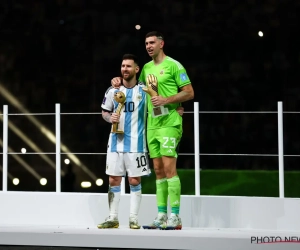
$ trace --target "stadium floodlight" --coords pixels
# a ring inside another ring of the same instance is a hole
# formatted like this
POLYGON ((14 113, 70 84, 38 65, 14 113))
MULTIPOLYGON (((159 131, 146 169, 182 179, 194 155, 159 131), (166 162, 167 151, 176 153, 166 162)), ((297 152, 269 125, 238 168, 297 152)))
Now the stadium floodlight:
MULTIPOLYGON (((12 122, 9 119, 8 122, 8 126, 10 130, 11 130, 21 139, 31 148, 36 152, 42 152, 42 149, 38 147, 35 143, 12 122)), ((39 156, 40 157, 46 162, 54 169, 56 169, 56 164, 45 154, 40 153, 39 156)), ((0 115, 0 120, 4 121, 3 120, 3 116, 1 115, 0 115)), ((65 171, 61 171, 62 176, 64 172, 65 171)), ((1 110, 0 113, 1 114, 2 114, 1 110)), ((22 151, 21 151, 22 153, 24 152, 22 151)), ((26 149, 25 152, 27 151, 26 149)))
POLYGON ((83 188, 87 188, 91 187, 91 182, 87 181, 83 181, 82 183, 81 181, 81 187, 83 188))
POLYGON ((45 178, 41 178, 40 180, 40 184, 44 186, 45 185, 47 184, 47 179, 45 178))
MULTIPOLYGON (((27 163, 17 154, 14 154, 15 151, 10 147, 8 147, 8 152, 11 153, 12 157, 19 163, 32 175, 38 180, 42 179, 41 178, 41 176, 27 163)), ((0 138, 0 145, 3 146, 3 142, 0 138)))
POLYGON ((12 181, 14 185, 18 185, 20 182, 21 181, 17 178, 14 178, 12 181))
MULTIPOLYGON (((61 144, 61 150, 67 155, 69 159, 73 162, 80 168, 94 181, 98 180, 97 179, 96 175, 85 166, 76 155, 74 155, 68 147, 62 143, 61 144)), ((37 118, 32 115, 25 115, 26 118, 45 136, 54 144, 56 144, 55 135, 55 134, 50 131, 45 125, 40 122, 37 118)), ((5 88, 0 82, 0 92, 2 96, 8 100, 10 104, 11 104, 21 112, 24 114, 29 114, 30 112, 5 88)))
POLYGON ((98 186, 102 186, 103 184, 103 179, 99 178, 101 179, 97 179, 96 182, 97 187, 98 186))

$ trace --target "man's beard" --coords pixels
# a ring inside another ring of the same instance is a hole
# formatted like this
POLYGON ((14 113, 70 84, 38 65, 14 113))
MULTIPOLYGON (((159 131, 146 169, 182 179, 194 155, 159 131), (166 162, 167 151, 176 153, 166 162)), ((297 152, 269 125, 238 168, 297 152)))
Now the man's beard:
POLYGON ((124 80, 125 79, 127 81, 129 81, 133 78, 133 74, 128 74, 127 78, 126 76, 125 78, 123 73, 122 75, 124 80))

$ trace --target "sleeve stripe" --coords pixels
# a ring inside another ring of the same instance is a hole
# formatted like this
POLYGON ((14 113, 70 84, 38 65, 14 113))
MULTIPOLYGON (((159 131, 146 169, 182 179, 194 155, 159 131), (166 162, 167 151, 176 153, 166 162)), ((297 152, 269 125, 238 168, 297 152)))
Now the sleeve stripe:
POLYGON ((184 69, 184 67, 177 61, 169 57, 168 56, 167 60, 170 61, 174 62, 177 66, 178 68, 178 70, 184 69))
POLYGON ((114 87, 110 86, 105 93, 105 95, 114 87))
POLYGON ((112 110, 103 109, 102 107, 102 111, 107 112, 112 112, 112 110))

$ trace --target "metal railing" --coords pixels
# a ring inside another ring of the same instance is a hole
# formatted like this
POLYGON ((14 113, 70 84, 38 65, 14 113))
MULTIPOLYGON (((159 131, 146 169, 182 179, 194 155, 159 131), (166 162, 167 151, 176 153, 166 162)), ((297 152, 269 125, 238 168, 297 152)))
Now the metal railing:
MULTIPOLYGON (((195 159, 195 195, 200 196, 200 155, 213 156, 274 156, 278 157, 279 183, 279 197, 284 198, 284 156, 300 156, 300 155, 284 155, 283 140, 283 113, 300 113, 300 112, 283 112, 282 102, 277 102, 277 111, 205 111, 199 111, 199 103, 194 101, 194 111, 185 111, 185 113, 194 113, 194 143, 195 153, 182 153, 179 155, 194 155, 195 159), (217 113, 267 113, 277 114, 278 128, 278 154, 224 154, 204 153, 200 153, 200 137, 199 114, 214 114, 217 113)), ((19 154, 8 152, 8 115, 55 115, 55 136, 56 152, 44 153, 42 154, 56 154, 56 192, 61 192, 61 155, 65 154, 68 155, 68 152, 61 152, 61 148, 65 149, 61 142, 61 126, 60 121, 61 115, 97 114, 102 114, 100 113, 60 113, 60 104, 55 104, 55 113, 42 113, 36 114, 30 113, 8 114, 8 105, 3 106, 3 167, 3 192, 7 191, 7 181, 8 175, 7 156, 10 154, 19 154)), ((121 188, 121 192, 125 194, 125 181, 123 177, 121 188)), ((73 155, 78 154, 107 154, 105 153, 72 153, 73 155)), ((88 174, 91 171, 86 170, 88 174)), ((96 178, 92 173, 94 179, 96 178)))

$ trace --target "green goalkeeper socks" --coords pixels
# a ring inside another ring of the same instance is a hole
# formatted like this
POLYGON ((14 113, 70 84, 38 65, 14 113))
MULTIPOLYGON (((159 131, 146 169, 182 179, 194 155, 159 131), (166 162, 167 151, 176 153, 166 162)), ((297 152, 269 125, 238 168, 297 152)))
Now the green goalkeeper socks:
POLYGON ((159 213, 167 213, 167 206, 168 194, 170 199, 171 213, 175 214, 179 214, 180 205, 181 185, 180 181, 179 176, 175 176, 167 180, 166 178, 156 180, 156 195, 158 210, 159 213))
POLYGON ((180 204, 181 187, 181 183, 179 177, 180 176, 175 176, 167 180, 168 184, 168 192, 170 200, 171 212, 171 213, 175 214, 179 214, 180 204))
POLYGON ((158 210, 159 213, 167 213, 167 209, 168 191, 168 183, 166 178, 162 178, 164 179, 157 179, 156 182, 156 195, 158 210))

